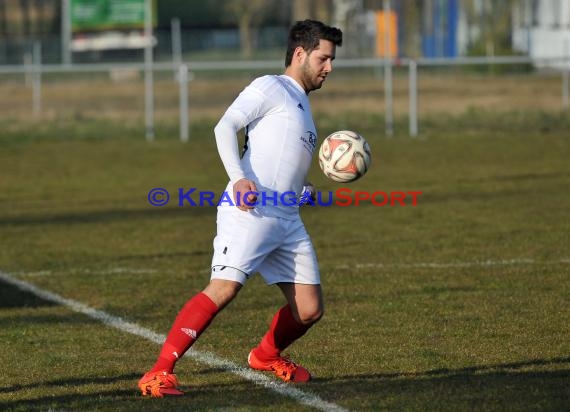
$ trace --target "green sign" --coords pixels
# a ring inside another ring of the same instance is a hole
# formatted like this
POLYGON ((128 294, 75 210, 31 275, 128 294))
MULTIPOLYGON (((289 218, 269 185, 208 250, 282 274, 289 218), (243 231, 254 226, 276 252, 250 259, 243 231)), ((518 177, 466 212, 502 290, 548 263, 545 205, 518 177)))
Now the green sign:
MULTIPOLYGON (((70 5, 71 28, 74 32, 81 31, 99 30, 120 29, 143 28, 145 19, 145 4, 146 0, 71 0, 70 5)), ((153 7, 153 15, 156 17, 155 8, 153 7)), ((156 4, 153 0, 153 6, 156 4)), ((156 21, 155 17, 152 21, 156 21)))

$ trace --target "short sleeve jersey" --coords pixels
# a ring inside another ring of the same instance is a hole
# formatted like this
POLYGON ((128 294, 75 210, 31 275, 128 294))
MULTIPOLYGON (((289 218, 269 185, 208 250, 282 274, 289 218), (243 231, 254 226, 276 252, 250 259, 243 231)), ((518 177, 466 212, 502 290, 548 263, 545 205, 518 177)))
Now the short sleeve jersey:
MULTIPOLYGON (((291 204, 291 197, 301 195, 317 144, 317 136, 308 97, 303 88, 293 79, 286 75, 268 75, 256 79, 244 89, 228 109, 224 115, 241 128, 245 127, 247 139, 241 162, 241 167, 246 178, 254 181, 260 194, 256 208, 262 213, 271 216, 287 217, 298 213, 298 206, 291 204)), ((229 194, 232 189, 232 181, 227 188, 229 194)))

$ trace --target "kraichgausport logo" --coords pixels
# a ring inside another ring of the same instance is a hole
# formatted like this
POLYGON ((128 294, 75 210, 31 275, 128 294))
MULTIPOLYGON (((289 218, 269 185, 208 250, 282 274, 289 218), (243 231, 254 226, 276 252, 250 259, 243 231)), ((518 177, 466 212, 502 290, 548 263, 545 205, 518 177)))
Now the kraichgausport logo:
MULTIPOLYGON (((315 206, 359 206, 367 202, 377 207, 389 206, 418 206, 418 197, 422 195, 422 191, 393 191, 389 192, 381 191, 354 191, 349 188, 340 188, 335 191, 318 191, 312 195, 308 190, 299 195, 294 192, 249 191, 243 193, 237 192, 235 200, 233 195, 225 191, 218 195, 212 191, 205 191, 194 188, 187 189, 178 187, 176 199, 178 207, 191 206, 238 206, 245 205, 254 207, 259 206, 287 206, 296 207, 304 205, 315 206), (250 194, 254 197, 256 201, 249 201, 250 194)), ((163 188, 154 188, 148 192, 148 201, 152 206, 161 207, 169 204, 171 197, 169 192, 163 188)))

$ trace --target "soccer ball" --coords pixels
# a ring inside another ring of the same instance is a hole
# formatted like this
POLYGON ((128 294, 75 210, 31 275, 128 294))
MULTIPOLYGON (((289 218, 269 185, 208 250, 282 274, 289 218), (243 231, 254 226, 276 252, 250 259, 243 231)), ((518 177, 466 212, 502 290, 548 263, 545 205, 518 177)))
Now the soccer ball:
POLYGON ((365 174, 369 168, 371 161, 371 150, 366 140, 359 134, 353 131, 337 131, 325 138, 320 147, 318 158, 320 167, 327 177, 337 182, 346 183, 351 182, 356 180, 365 174))

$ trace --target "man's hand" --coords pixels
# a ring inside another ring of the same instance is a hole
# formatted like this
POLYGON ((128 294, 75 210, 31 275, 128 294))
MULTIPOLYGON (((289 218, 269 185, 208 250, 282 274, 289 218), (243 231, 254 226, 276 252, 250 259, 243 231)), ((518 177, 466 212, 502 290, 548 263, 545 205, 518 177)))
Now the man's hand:
POLYGON ((307 204, 314 206, 316 201, 316 190, 314 186, 309 182, 308 182, 304 185, 302 194, 300 198, 300 202, 299 206, 301 206, 307 204))
POLYGON ((239 180, 233 185, 234 195, 234 203, 239 209, 243 211, 247 211, 254 208, 254 204, 257 200, 258 195, 256 186, 254 182, 245 178, 239 180))

